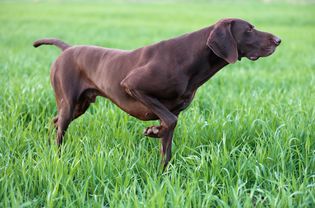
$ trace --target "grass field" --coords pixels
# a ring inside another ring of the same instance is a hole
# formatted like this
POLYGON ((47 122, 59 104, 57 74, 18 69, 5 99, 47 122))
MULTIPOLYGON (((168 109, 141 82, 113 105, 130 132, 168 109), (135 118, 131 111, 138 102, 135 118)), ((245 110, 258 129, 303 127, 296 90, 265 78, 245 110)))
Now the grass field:
POLYGON ((315 4, 260 3, 256 1, 218 2, 205 2, 200 3, 181 2, 147 3, 122 2, 118 3, 0 3, 0 203, 0 207, 229 207, 315 207, 315 8, 315 4), (199 90, 190 108, 180 115, 173 144, 173 158, 167 171, 162 174, 160 162, 160 141, 141 136, 143 129, 155 122, 141 122, 127 115, 107 100, 99 98, 86 114, 73 122, 67 133, 60 158, 55 145, 48 145, 55 137, 51 120, 56 113, 55 102, 49 79, 49 66, 60 53, 57 48, 48 46, 34 49, 31 42, 42 37, 57 37, 71 44, 91 44, 124 49, 132 49, 198 29, 214 23, 222 17, 236 17, 246 19, 260 29, 274 33, 282 38, 282 44, 273 56, 253 62, 244 59, 240 62, 226 67, 199 90))

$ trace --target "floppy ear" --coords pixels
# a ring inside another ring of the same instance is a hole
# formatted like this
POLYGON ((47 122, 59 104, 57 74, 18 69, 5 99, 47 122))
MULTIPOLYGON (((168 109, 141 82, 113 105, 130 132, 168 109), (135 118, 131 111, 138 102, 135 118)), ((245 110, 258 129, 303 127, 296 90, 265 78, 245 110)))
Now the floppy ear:
POLYGON ((231 31, 231 21, 226 21, 222 20, 215 24, 215 25, 212 31, 211 31, 207 40, 207 46, 218 56, 226 61, 231 64, 236 62, 238 58, 238 53, 236 40, 234 38, 231 31))

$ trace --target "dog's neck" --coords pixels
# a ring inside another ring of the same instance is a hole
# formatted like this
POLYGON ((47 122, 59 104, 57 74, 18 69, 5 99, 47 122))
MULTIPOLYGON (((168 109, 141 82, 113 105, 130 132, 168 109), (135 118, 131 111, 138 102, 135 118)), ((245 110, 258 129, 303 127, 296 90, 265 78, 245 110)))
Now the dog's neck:
POLYGON ((188 48, 190 48, 188 56, 193 56, 192 61, 187 68, 187 73, 191 75, 192 79, 191 80, 191 87, 196 90, 199 87, 212 77, 216 73, 221 69, 228 64, 226 61, 216 55, 206 44, 209 35, 213 28, 213 25, 194 32, 184 35, 179 39, 183 39, 180 41, 185 41, 188 48))
MULTIPOLYGON (((167 40, 162 41, 148 46, 146 46, 147 50, 152 52, 151 55, 163 48, 165 53, 162 55, 172 59, 173 65, 178 68, 190 78, 189 85, 189 89, 192 89, 194 91, 208 80, 217 72, 222 68, 228 64, 226 61, 219 57, 208 47, 206 43, 209 36, 214 26, 208 26, 210 27, 203 28, 197 31, 189 33, 167 40)), ((133 51, 140 56, 143 51, 143 47, 135 50, 133 51)))

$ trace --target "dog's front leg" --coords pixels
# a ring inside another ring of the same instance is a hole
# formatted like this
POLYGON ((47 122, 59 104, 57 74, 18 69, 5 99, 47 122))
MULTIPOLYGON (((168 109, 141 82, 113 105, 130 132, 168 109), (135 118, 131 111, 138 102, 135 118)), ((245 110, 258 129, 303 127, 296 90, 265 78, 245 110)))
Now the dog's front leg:
POLYGON ((159 133, 162 128, 161 124, 160 126, 151 126, 146 128, 143 133, 144 135, 150 137, 155 138, 159 138, 162 136, 159 133))
POLYGON ((162 157, 164 164, 164 169, 166 168, 171 158, 172 139, 173 137, 174 130, 176 126, 177 122, 177 116, 176 116, 167 109, 160 101, 145 94, 136 90, 131 90, 131 94, 141 102, 152 110, 153 114, 154 113, 160 118, 161 122, 161 127, 158 134, 161 139, 162 144, 161 151, 162 157))
POLYGON ((175 127, 176 127, 177 121, 177 116, 175 115, 171 112, 157 99, 146 94, 142 91, 132 88, 126 83, 122 83, 122 86, 125 88, 126 92, 139 101, 149 108, 160 120, 161 121, 161 125, 158 133, 158 137, 161 138, 162 147, 161 149, 162 157, 164 165, 164 169, 166 168, 171 158, 172 139, 175 127))
POLYGON ((165 131, 164 130, 164 134, 161 139, 162 144, 161 146, 161 150, 162 158, 164 162, 164 164, 163 171, 166 168, 171 158, 172 154, 171 150, 172 148, 172 141, 174 130, 176 126, 176 122, 172 124, 174 126, 172 126, 165 131))

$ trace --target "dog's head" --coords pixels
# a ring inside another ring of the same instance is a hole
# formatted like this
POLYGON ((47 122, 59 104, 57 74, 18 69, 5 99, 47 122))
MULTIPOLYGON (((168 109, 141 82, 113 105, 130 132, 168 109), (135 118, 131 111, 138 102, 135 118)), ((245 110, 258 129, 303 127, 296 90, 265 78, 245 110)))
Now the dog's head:
POLYGON ((222 19, 215 24, 212 31, 211 31, 207 40, 207 45, 215 54, 229 63, 234 63, 239 60, 243 57, 247 57, 249 59, 254 61, 261 57, 265 57, 270 55, 274 52, 276 47, 281 43, 281 39, 269 33, 256 30, 253 25, 243 20, 239 19, 222 19))

